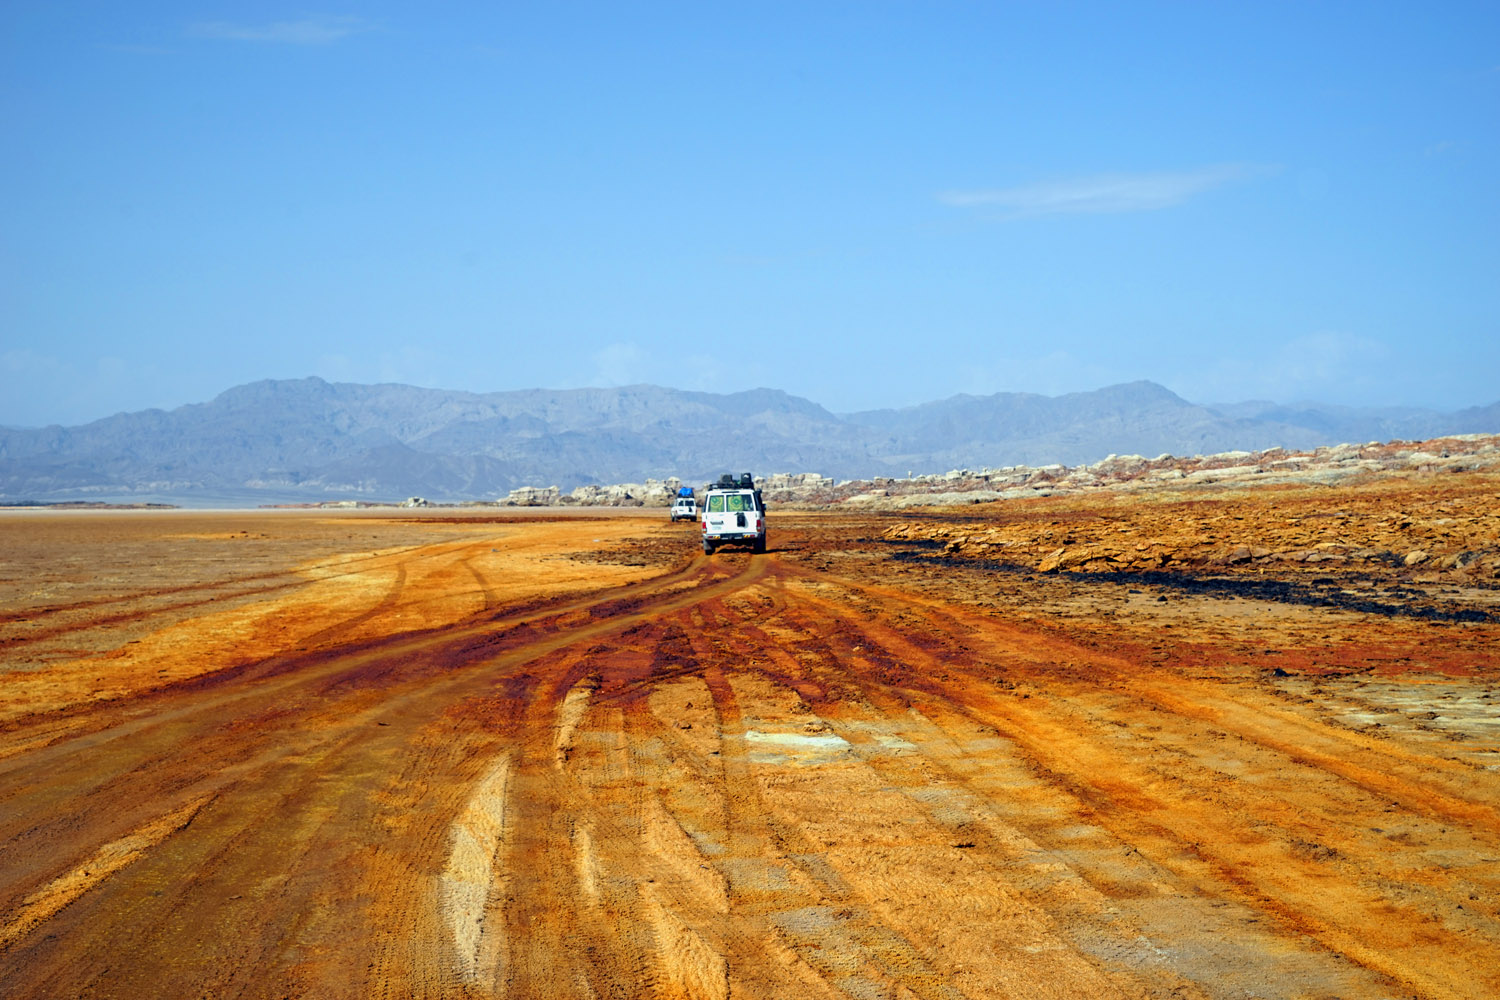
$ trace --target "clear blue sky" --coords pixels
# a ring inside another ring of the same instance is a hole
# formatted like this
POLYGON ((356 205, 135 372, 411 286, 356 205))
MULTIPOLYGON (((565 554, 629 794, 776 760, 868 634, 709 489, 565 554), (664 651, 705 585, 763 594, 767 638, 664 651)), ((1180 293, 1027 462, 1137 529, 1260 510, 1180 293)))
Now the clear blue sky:
POLYGON ((393 382, 478 391, 648 382, 711 391, 779 387, 840 412, 997 391, 1070 392, 1148 377, 1200 403, 1258 398, 1458 408, 1500 400, 1500 3, 764 3, 346 4, 134 3, 9 0, 0 9, 0 425, 78 423, 116 412, 204 401, 230 386, 268 377, 393 382))

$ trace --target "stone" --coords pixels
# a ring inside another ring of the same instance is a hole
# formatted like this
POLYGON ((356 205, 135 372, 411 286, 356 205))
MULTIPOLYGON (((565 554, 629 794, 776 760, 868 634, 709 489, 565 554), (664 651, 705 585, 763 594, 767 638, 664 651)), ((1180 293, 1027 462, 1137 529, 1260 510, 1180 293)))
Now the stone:
POLYGON ((551 506, 557 504, 560 496, 560 489, 555 485, 544 488, 532 487, 519 487, 511 490, 505 503, 514 506, 551 506))
POLYGON ((1045 557, 1038 565, 1038 571, 1045 573, 1057 571, 1060 567, 1063 558, 1067 551, 1065 547, 1057 549, 1045 557))

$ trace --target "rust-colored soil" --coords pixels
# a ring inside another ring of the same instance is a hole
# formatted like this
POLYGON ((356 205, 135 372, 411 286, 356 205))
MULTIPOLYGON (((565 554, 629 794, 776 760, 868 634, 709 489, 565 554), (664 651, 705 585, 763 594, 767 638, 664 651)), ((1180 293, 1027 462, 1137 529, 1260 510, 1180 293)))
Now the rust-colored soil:
POLYGON ((651 510, 612 516, 136 512, 0 514, 0 982, 7 997, 1490 997, 1500 994, 1500 705, 1496 585, 1494 483, 1460 476, 1331 490, 1118 498, 1060 497, 920 515, 771 512, 771 554, 700 554, 694 530, 651 510), (1328 514, 1342 517, 1340 538, 1314 537, 1328 514))

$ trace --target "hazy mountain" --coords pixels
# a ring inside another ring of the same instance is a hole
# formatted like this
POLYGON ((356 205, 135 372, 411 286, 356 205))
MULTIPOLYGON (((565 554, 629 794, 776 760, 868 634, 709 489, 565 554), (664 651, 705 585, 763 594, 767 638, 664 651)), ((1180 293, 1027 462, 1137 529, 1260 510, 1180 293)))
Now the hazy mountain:
POLYGON ((1189 454, 1500 430, 1500 403, 1447 414, 1421 409, 1357 409, 1310 404, 1247 403, 1207 406, 1190 403, 1155 383, 1139 382, 1055 397, 1009 393, 981 397, 962 395, 914 407, 837 415, 808 400, 769 388, 724 395, 641 385, 610 389, 540 390, 478 394, 393 385, 336 384, 312 379, 256 382, 228 390, 207 403, 118 415, 76 427, 0 430, 0 501, 155 496, 202 502, 248 502, 337 496, 388 499, 416 495, 448 499, 495 497, 515 486, 626 482, 674 476, 697 483, 723 471, 815 471, 845 479, 1014 464, 1085 463, 1113 454, 1189 454))
POLYGON ((882 410, 851 414, 848 421, 879 432, 878 453, 898 465, 905 463, 915 468, 1061 463, 1076 464, 1098 460, 1108 454, 1196 454, 1238 449, 1315 446, 1329 440, 1315 430, 1271 418, 1244 419, 1187 402, 1156 383, 1142 381, 1054 397, 1027 394, 1002 394, 980 397, 963 395, 903 410, 882 410))
POLYGON ((1324 438, 1353 443, 1399 439, 1422 439, 1454 433, 1464 433, 1500 427, 1500 403, 1448 413, 1416 408, 1357 408, 1308 402, 1282 405, 1264 400, 1215 406, 1214 410, 1227 416, 1248 421, 1266 421, 1313 430, 1324 438))

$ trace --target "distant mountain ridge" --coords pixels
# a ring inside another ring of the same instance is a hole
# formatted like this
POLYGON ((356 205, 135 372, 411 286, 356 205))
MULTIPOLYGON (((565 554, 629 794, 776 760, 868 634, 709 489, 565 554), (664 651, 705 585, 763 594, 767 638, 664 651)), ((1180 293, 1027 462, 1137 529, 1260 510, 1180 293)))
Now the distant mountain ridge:
POLYGON ((845 479, 1021 464, 1080 464, 1116 454, 1190 454, 1500 431, 1500 402, 1449 414, 1410 408, 1370 409, 1257 402, 1212 406, 1190 403, 1158 384, 1142 381, 1054 397, 1020 393, 956 397, 907 408, 835 414, 813 402, 770 388, 720 395, 653 386, 473 393, 384 384, 331 383, 315 378, 261 381, 232 388, 206 403, 116 415, 76 427, 0 428, 0 502, 145 496, 245 502, 335 497, 489 499, 518 486, 633 482, 673 476, 697 483, 723 471, 814 471, 845 479))

